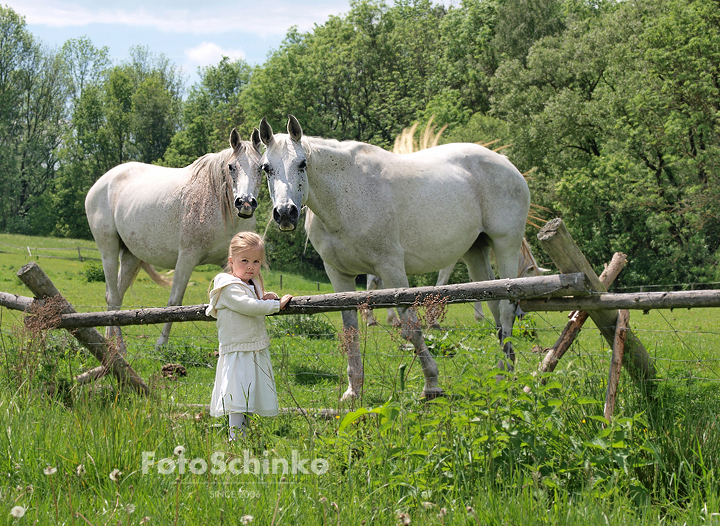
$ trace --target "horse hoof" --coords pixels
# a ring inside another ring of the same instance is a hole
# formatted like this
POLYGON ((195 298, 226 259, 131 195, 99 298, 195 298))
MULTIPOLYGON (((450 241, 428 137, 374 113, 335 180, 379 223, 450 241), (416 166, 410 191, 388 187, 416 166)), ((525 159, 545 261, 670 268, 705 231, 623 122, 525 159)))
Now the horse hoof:
POLYGON ((446 396, 446 395, 442 388, 436 387, 437 388, 424 389, 422 395, 422 396, 426 401, 436 399, 436 398, 446 396))
POLYGON ((357 393, 354 389, 350 388, 348 388, 345 393, 344 393, 340 399, 341 402, 351 402, 358 398, 358 394, 357 393))

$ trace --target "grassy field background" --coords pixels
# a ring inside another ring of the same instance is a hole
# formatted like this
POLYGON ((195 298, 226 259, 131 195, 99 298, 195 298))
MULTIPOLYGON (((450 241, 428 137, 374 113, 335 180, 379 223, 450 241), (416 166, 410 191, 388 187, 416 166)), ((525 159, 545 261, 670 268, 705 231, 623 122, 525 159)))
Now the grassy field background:
MULTIPOLYGON (((385 322, 384 310, 376 313, 380 326, 360 328, 366 378, 363 398, 349 405, 338 402, 346 387, 346 361, 337 339, 342 327, 339 313, 301 317, 279 316, 268 319, 280 406, 291 411, 278 417, 254 420, 247 440, 228 444, 226 423, 203 413, 212 389, 217 341, 213 322, 175 323, 168 347, 155 350, 160 325, 123 328, 130 363, 152 388, 149 398, 118 390, 110 378, 85 388, 71 387, 71 377, 98 364, 63 330, 34 336, 22 328, 22 313, 0 308, 0 419, 6 432, 0 436, 0 502, 7 502, 6 522, 37 520, 44 523, 122 523, 195 524, 200 520, 234 524, 251 515, 257 524, 391 524, 411 522, 422 524, 590 524, 719 523, 716 472, 720 465, 720 436, 717 431, 720 326, 715 309, 631 312, 631 326, 654 359, 659 373, 650 397, 623 373, 615 420, 602 422, 602 406, 609 365, 609 348, 591 322, 545 384, 532 374, 543 354, 532 349, 551 346, 568 319, 561 313, 533 313, 515 325, 514 341, 518 354, 517 376, 496 383, 494 366, 501 354, 491 325, 474 322, 472 305, 451 305, 440 331, 427 331, 426 338, 440 368, 440 384, 449 396, 432 403, 421 402, 422 372, 396 329, 385 322), (180 473, 176 447, 184 447, 183 458, 207 461, 217 452, 239 461, 292 459, 293 455, 327 460, 330 469, 322 475, 297 473, 180 473), (175 379, 164 378, 159 371, 165 363, 182 363, 189 374, 175 379), (160 473, 161 459, 174 459, 178 468, 170 474, 160 473), (154 459, 143 474, 143 452, 154 452, 154 459), (15 505, 24 509, 23 519, 9 514, 15 505), (333 410, 330 419, 319 415, 322 409, 333 410), (309 410, 304 417, 292 409, 309 410)), ((30 296, 15 274, 27 261, 35 260, 79 312, 104 310, 104 282, 86 280, 98 263, 46 257, 77 257, 78 245, 84 258, 97 257, 88 241, 0 235, 0 291, 30 296)), ((283 273, 264 272, 267 289, 296 296, 331 292, 331 285, 283 273)), ((125 299, 125 308, 165 306, 169 292, 141 273, 125 299)), ((209 284, 220 268, 206 265, 195 270, 183 304, 205 304, 209 284)))

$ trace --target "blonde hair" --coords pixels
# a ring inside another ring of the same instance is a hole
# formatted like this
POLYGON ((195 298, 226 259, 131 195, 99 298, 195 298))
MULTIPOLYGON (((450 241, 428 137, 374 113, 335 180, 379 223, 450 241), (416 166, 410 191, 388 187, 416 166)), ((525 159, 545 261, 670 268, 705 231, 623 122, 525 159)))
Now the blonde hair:
MULTIPOLYGON (((229 246, 229 257, 236 258, 241 253, 250 250, 256 250, 260 252, 261 258, 261 266, 264 268, 269 268, 266 261, 265 246, 261 237, 254 232, 248 231, 244 231, 236 234, 232 239, 229 246)), ((262 296, 265 292, 262 275, 258 272, 257 281, 260 288, 259 295, 262 296)), ((232 273, 232 268, 229 262, 225 266, 224 272, 232 273)))

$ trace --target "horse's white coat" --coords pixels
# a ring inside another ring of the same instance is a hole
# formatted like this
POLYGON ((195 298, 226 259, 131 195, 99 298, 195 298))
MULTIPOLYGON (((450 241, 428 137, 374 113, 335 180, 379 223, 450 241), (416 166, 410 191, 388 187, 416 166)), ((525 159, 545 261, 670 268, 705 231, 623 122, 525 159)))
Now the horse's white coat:
MULTIPOLYGON (((186 168, 169 168, 134 162, 122 164, 105 173, 88 192, 85 203, 88 222, 101 254, 106 281, 106 299, 109 310, 117 310, 121 307, 124 294, 133 281, 142 262, 175 270, 168 306, 180 305, 193 269, 198 265, 211 263, 224 266, 227 261, 230 238, 238 231, 255 229, 255 219, 247 202, 254 201, 261 183, 260 144, 257 129, 253 135, 253 142, 242 140, 234 129, 230 139, 231 147, 218 153, 207 154, 186 168), (240 210, 249 219, 239 219, 240 210)), ((166 323, 156 345, 166 344, 172 323, 166 323)), ((115 333, 119 337, 121 332, 116 328, 115 333)))
MULTIPOLYGON (((289 212, 306 204, 315 216, 309 226, 309 239, 322 258, 335 292, 355 290, 355 276, 364 273, 378 275, 387 288, 408 287, 407 275, 437 271, 461 259, 467 263, 471 280, 480 281, 494 278, 489 258, 490 247, 494 250, 500 278, 515 278, 530 200, 528 186, 521 174, 504 156, 475 144, 451 144, 400 156, 365 143, 304 137, 299 123, 291 115, 287 134, 275 134, 265 119, 260 124, 260 137, 267 147, 262 160, 273 202, 275 220, 283 230, 293 229, 298 215, 289 212)), ((405 336, 413 342, 425 373, 425 394, 431 396, 441 393, 437 383, 437 367, 425 345, 413 312, 402 312, 405 336)), ((362 363, 356 341, 349 351, 349 387, 343 398, 358 396, 363 380, 362 363)), ((511 334, 515 308, 506 301, 500 303, 501 342, 511 334)), ((357 312, 347 311, 342 313, 345 327, 357 328, 357 312)), ((506 343, 506 354, 513 360, 512 347, 506 343)))

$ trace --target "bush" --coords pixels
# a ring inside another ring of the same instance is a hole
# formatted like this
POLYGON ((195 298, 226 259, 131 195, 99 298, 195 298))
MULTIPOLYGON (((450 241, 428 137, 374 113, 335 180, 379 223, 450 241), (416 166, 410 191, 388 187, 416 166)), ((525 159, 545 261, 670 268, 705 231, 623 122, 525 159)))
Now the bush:
POLYGON ((105 282, 105 276, 102 264, 99 262, 91 261, 86 263, 83 269, 82 274, 85 278, 87 282, 105 282))
POLYGON ((308 315, 289 315, 270 320, 268 331, 272 338, 288 336, 302 336, 312 339, 331 339, 335 337, 335 329, 331 323, 321 317, 308 315))

